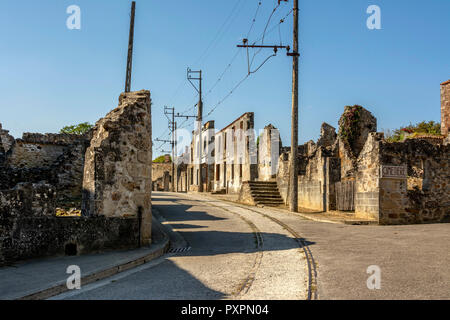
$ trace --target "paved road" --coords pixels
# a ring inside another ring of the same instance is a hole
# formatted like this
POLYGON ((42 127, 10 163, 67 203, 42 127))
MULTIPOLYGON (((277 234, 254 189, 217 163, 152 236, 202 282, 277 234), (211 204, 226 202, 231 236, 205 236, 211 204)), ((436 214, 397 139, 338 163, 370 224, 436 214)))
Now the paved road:
POLYGON ((72 299, 306 299, 309 288, 317 293, 319 299, 450 299, 450 224, 441 224, 402 226, 353 226, 310 221, 283 210, 251 207, 224 202, 209 196, 157 193, 152 202, 165 219, 187 242, 192 249, 187 252, 165 257, 128 273, 85 288, 78 294, 58 297, 72 299), (302 238, 311 252, 317 269, 317 283, 309 284, 308 261, 312 260, 299 247, 298 238, 302 238), (367 286, 367 267, 377 265, 381 272, 381 289, 369 290, 367 286), (289 226, 284 229, 279 223, 289 226))
POLYGON ((411 225, 407 226, 358 226, 335 224, 305 220, 296 215, 283 210, 259 208, 250 208, 252 210, 264 213, 276 218, 288 225, 309 242, 311 250, 317 265, 318 275, 317 279, 319 299, 414 299, 450 299, 450 224, 411 225), (367 272, 368 266, 378 266, 381 273, 381 288, 376 290, 368 290, 367 281, 370 276, 367 272))
POLYGON ((297 239, 280 225, 271 220, 246 209, 239 208, 232 204, 216 200, 209 200, 196 196, 165 193, 155 193, 152 200, 154 207, 176 233, 180 235, 182 239, 175 239, 179 253, 171 253, 153 262, 93 284, 85 286, 79 291, 66 293, 53 298, 58 299, 306 299, 310 288, 306 255, 297 239))

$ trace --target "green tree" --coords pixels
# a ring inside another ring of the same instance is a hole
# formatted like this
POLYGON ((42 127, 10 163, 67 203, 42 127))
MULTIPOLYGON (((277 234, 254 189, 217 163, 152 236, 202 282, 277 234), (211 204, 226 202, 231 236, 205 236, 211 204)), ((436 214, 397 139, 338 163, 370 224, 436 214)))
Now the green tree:
POLYGON ((78 125, 66 126, 60 130, 60 133, 63 134, 71 134, 82 135, 89 131, 89 130, 94 126, 87 122, 79 124, 78 125))
MULTIPOLYGON (((161 156, 160 156, 154 159, 153 162, 156 163, 165 163, 165 159, 166 157, 167 156, 163 155, 161 156)), ((169 156, 170 161, 172 161, 171 156, 169 156)))

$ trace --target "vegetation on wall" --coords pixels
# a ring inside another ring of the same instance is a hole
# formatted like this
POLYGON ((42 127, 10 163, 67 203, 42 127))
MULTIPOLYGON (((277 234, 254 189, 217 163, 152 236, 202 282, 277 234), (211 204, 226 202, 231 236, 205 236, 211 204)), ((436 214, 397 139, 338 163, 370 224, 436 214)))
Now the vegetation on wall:
POLYGON ((441 128, 440 123, 433 121, 423 121, 414 125, 412 124, 405 127, 402 127, 398 129, 392 130, 394 131, 389 130, 385 130, 385 139, 389 142, 400 142, 405 140, 409 138, 413 138, 422 135, 427 135, 440 136, 441 132, 441 128))
POLYGON ((352 146, 359 134, 358 129, 358 123, 361 117, 362 106, 358 105, 352 106, 346 106, 345 111, 341 119, 340 126, 339 134, 343 141, 348 143, 351 147, 352 146))
POLYGON ((66 126, 60 130, 60 133, 63 134, 71 134, 82 135, 86 133, 94 126, 87 122, 83 123, 81 123, 76 125, 68 126, 66 126))

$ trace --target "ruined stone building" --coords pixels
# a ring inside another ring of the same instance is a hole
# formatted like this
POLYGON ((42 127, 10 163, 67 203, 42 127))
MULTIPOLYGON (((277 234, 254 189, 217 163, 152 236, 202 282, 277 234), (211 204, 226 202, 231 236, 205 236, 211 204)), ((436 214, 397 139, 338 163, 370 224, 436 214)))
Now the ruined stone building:
POLYGON ((254 122, 254 113, 248 111, 227 126, 215 134, 215 147, 216 151, 215 155, 214 178, 214 191, 218 192, 222 191, 228 193, 239 193, 243 182, 246 181, 254 181, 257 177, 257 157, 255 145, 254 122))
POLYGON ((214 121, 208 121, 202 126, 201 137, 202 141, 200 142, 198 133, 194 131, 190 149, 190 160, 187 166, 187 175, 188 191, 200 191, 200 182, 199 175, 202 174, 202 188, 203 192, 211 192, 213 187, 212 183, 214 175, 214 154, 215 138, 214 121))
POLYGON ((276 179, 279 157, 281 152, 282 144, 279 131, 271 123, 265 127, 263 132, 258 138, 257 142, 258 154, 257 162, 258 166, 258 181, 268 181, 276 179))
MULTIPOLYGON (((337 135, 333 127, 323 123, 320 140, 316 143, 311 141, 299 147, 298 161, 299 165, 298 191, 299 207, 322 212, 344 212, 353 217, 373 220, 381 224, 405 224, 439 222, 450 222, 450 147, 448 143, 448 126, 450 81, 441 85, 442 137, 420 136, 400 142, 391 143, 385 140, 383 133, 377 133, 376 119, 365 109, 360 106, 346 107, 344 113, 339 121, 339 130, 337 135)), ((280 156, 277 177, 277 185, 286 204, 289 199, 289 163, 290 149, 280 156)))
POLYGON ((153 182, 152 189, 154 191, 170 191, 172 188, 172 161, 169 155, 165 155, 165 163, 160 163, 152 162, 152 184, 153 182))
MULTIPOLYGON (((403 142, 391 143, 385 140, 383 133, 377 133, 377 120, 369 111, 358 105, 346 107, 338 123, 338 130, 326 123, 322 124, 320 137, 317 142, 311 141, 298 147, 298 198, 300 210, 335 213, 345 213, 350 217, 372 220, 381 224, 405 224, 450 221, 450 157, 449 150, 450 80, 441 84, 442 136, 421 135, 411 136, 403 142)), ((212 190, 217 193, 237 193, 241 202, 249 204, 277 205, 289 203, 289 165, 290 147, 282 147, 278 129, 268 124, 255 142, 254 113, 246 113, 215 134, 214 145, 214 176, 212 190)), ((191 175, 195 178, 194 166, 187 165, 187 176, 191 175)), ((206 181, 209 185, 211 177, 209 169, 206 181)))
POLYGON ((49 255, 70 254, 81 254, 109 249, 130 248, 149 244, 151 240, 151 125, 150 94, 147 90, 120 95, 119 106, 98 121, 93 129, 84 136, 61 134, 35 134, 25 133, 21 139, 15 139, 0 127, 0 264, 5 264, 24 259, 49 255), (82 212, 82 216, 56 217, 58 212, 82 212))

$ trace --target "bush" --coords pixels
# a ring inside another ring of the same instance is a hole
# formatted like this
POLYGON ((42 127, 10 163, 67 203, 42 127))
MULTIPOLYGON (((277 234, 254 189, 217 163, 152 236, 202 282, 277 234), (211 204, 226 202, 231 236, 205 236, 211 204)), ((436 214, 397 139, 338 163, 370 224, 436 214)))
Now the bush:
POLYGON ((432 121, 423 121, 414 125, 411 124, 405 127, 402 127, 399 129, 394 130, 392 134, 387 137, 386 136, 386 140, 390 142, 399 142, 403 141, 408 137, 412 137, 420 135, 434 135, 439 136, 441 133, 441 127, 439 123, 432 121))

